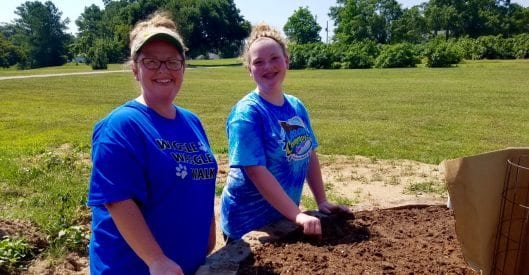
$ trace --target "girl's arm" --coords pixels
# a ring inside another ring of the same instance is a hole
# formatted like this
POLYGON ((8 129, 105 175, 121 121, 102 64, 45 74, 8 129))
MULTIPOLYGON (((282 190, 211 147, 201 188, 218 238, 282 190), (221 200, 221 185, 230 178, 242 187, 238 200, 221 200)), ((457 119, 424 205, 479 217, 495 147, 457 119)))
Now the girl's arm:
POLYGON ((302 213, 299 208, 284 191, 275 178, 265 166, 249 166, 244 168, 246 173, 263 197, 277 210, 288 219, 303 227, 305 234, 317 235, 321 235, 321 227, 319 219, 315 217, 302 213))
POLYGON ((143 215, 136 204, 132 199, 128 199, 122 201, 105 204, 111 215, 113 220, 122 236, 136 254, 149 266, 149 270, 151 274, 183 274, 181 267, 165 255, 149 229, 143 215))
POLYGON ((350 213, 351 211, 347 206, 341 205, 337 205, 328 202, 326 197, 319 159, 316 152, 312 151, 310 156, 309 167, 307 177, 307 181, 310 188, 313 194, 317 204, 320 211, 328 214, 332 212, 341 211, 350 213))

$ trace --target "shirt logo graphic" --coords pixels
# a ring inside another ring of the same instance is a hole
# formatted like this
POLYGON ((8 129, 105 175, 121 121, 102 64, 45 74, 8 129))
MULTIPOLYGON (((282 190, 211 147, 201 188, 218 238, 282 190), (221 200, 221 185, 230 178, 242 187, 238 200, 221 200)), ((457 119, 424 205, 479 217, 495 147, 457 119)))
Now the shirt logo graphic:
POLYGON ((187 175, 187 167, 181 164, 180 163, 177 167, 176 165, 176 175, 177 177, 181 177, 183 180, 187 175))
POLYGON ((311 150, 312 146, 312 140, 303 122, 298 116, 292 118, 287 121, 278 121, 281 126, 281 134, 284 144, 283 149, 285 152, 288 160, 298 160, 305 159, 309 154, 311 150))

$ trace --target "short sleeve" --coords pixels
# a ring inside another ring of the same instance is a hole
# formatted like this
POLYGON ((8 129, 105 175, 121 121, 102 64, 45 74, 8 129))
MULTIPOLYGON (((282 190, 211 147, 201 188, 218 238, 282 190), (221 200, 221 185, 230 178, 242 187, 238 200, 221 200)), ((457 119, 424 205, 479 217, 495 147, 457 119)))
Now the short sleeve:
POLYGON ((258 165, 266 165, 265 153, 264 150, 261 118, 255 107, 246 103, 238 103, 232 110, 227 121, 227 134, 229 149, 229 157, 230 167, 238 167, 258 165))
POLYGON ((128 199, 133 199, 141 203, 147 199, 145 176, 143 174, 141 154, 142 146, 139 140, 137 131, 132 127, 126 123, 112 123, 105 121, 95 127, 92 144, 92 171, 89 190, 88 201, 88 205, 93 206, 128 199))

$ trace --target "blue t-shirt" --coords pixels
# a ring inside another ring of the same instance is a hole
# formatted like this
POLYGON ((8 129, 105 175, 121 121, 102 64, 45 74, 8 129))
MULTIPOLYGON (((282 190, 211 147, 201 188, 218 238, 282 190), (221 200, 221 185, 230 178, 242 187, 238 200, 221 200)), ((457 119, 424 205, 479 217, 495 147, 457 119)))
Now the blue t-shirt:
POLYGON ((251 231, 262 227, 283 217, 259 192, 244 171, 243 166, 264 166, 272 173, 286 193, 295 203, 299 205, 304 182, 307 174, 311 152, 318 146, 317 141, 312 130, 308 113, 300 100, 290 95, 285 95, 285 100, 283 106, 276 106, 266 101, 254 91, 250 93, 238 102, 233 108, 227 120, 227 132, 229 147, 229 153, 230 171, 221 198, 221 228, 228 237, 236 240, 251 231))
POLYGON ((92 209, 92 233, 89 250, 91 274, 148 274, 148 267, 134 252, 121 236, 104 204, 133 198, 139 207, 152 233, 166 255, 180 265, 186 274, 193 274, 198 267, 204 263, 207 251, 210 228, 213 216, 217 163, 212 153, 204 130, 197 116, 182 108, 175 106, 177 113, 175 120, 164 118, 148 107, 135 101, 130 101, 112 112, 95 125, 92 143, 92 157, 93 165, 88 197, 88 204, 92 209))

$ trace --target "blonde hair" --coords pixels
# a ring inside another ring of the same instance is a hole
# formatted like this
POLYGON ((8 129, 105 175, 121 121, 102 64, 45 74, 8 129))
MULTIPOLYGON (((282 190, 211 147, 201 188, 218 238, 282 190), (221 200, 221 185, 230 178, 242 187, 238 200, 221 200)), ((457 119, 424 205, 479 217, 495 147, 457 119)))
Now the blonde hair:
POLYGON ((250 48, 254 42, 260 39, 264 38, 268 38, 272 39, 278 43, 282 49, 285 56, 288 57, 288 50, 286 41, 278 30, 272 27, 265 23, 260 23, 253 27, 250 36, 246 39, 243 53, 241 57, 245 66, 249 67, 251 57, 249 53, 250 48))
POLYGON ((135 60, 138 54, 141 50, 141 48, 145 42, 144 37, 145 33, 152 32, 153 28, 154 29, 164 30, 162 32, 168 33, 176 39, 180 47, 177 47, 181 54, 185 59, 185 52, 187 49, 184 44, 181 36, 178 31, 177 27, 175 23, 167 12, 161 11, 157 11, 145 20, 137 22, 132 30, 129 35, 129 44, 131 48, 131 54, 130 59, 135 60), (140 47, 136 47, 137 43, 140 47))

